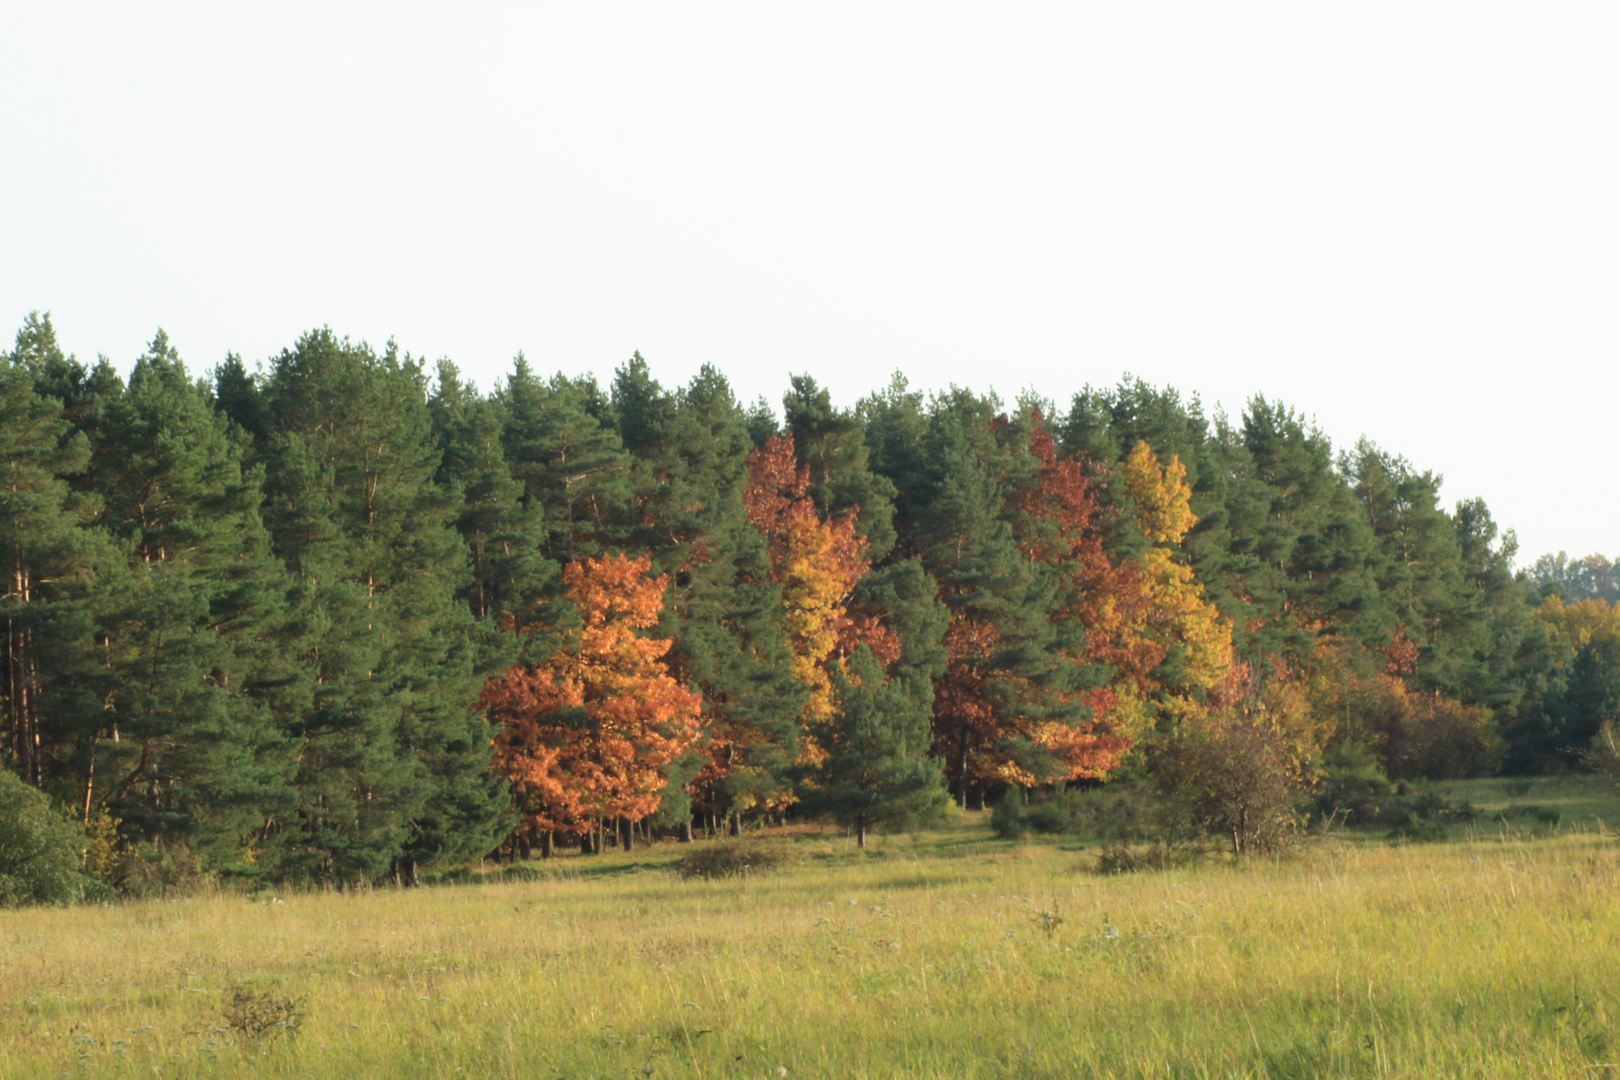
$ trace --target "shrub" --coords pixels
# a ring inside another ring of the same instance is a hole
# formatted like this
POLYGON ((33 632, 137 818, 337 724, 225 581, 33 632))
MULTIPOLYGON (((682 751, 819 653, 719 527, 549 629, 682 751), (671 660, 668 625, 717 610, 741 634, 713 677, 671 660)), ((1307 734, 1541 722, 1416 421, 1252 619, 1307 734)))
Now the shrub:
POLYGON ((1449 823, 1473 821, 1479 814, 1469 802, 1453 803, 1434 791, 1421 787, 1402 785, 1400 789, 1409 793, 1388 799, 1375 820, 1390 827, 1389 838, 1428 841, 1442 839, 1449 823))
POLYGON ((1015 788, 1009 788, 996 803, 992 810, 990 821, 991 829, 999 839, 1017 839, 1027 835, 1032 831, 1026 815, 1021 792, 1015 788))
POLYGON ((1319 785, 1315 808, 1324 821, 1337 817, 1347 824, 1365 824, 1376 819, 1391 793, 1391 785, 1375 752, 1363 743, 1348 740, 1326 754, 1323 763, 1325 773, 1319 785))
POLYGON ((1620 788, 1620 728, 1613 720, 1603 722, 1584 755, 1585 762, 1592 770, 1608 779, 1616 788, 1620 788))
POLYGON ((1179 842, 1162 837, 1145 843, 1136 843, 1120 840, 1110 842, 1100 851, 1095 869, 1100 874, 1108 875, 1144 871, 1157 871, 1189 867, 1202 861, 1208 853, 1206 845, 1199 843, 1179 842))
POLYGON ((103 884, 83 872, 84 850, 88 841, 82 829, 62 817, 44 794, 6 770, 0 768, 0 907, 39 904, 69 904, 109 895, 103 884))
POLYGON ((1207 834, 1226 838, 1236 856, 1276 853, 1291 841, 1296 820, 1292 806, 1299 787, 1291 769, 1289 753, 1281 735, 1263 723, 1245 718, 1230 718, 1211 730, 1185 734, 1169 742, 1156 761, 1156 774, 1162 790, 1187 801, 1195 821, 1207 834))
POLYGON ((675 866, 676 873, 683 879, 720 879, 746 876, 766 872, 780 867, 792 859, 789 850, 781 846, 747 841, 720 841, 695 846, 675 866))

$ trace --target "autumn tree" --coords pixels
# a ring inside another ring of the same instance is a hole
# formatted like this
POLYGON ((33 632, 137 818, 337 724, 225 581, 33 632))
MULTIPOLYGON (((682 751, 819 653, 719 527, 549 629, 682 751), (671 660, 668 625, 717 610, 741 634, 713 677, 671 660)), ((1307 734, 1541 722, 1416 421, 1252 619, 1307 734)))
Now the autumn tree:
POLYGON ((1065 653, 1082 678, 1073 696, 1084 706, 1085 714, 1063 722, 1048 721, 1032 730, 1029 738, 1066 768, 1058 780, 1099 779, 1116 769, 1140 732, 1142 716, 1132 679, 1140 681, 1163 656, 1163 649, 1129 632, 1132 612, 1140 610, 1135 587, 1139 578, 1130 565, 1116 565, 1105 551, 1098 504, 1091 481, 1074 457, 1060 458, 1039 409, 1030 412, 1029 448, 1040 466, 1018 493, 1020 547, 1028 557, 1054 569, 1058 593, 1052 619, 1069 629, 1063 636, 1065 653))
POLYGON ((1183 700, 1213 687, 1225 674, 1231 662, 1231 627, 1207 599, 1193 569, 1178 557, 1177 546, 1195 522, 1184 470, 1175 455, 1161 467, 1146 442, 1137 442, 1121 467, 1123 484, 1130 497, 1134 523, 1147 545, 1134 557, 1136 586, 1139 593, 1124 632, 1163 651, 1153 673, 1167 698, 1183 700))
POLYGON ((793 676, 809 692, 803 716, 811 722, 826 719, 832 711, 832 687, 828 667, 842 636, 848 636, 847 606, 857 582, 867 569, 865 538, 856 532, 856 510, 852 507, 832 520, 822 520, 809 494, 810 467, 797 465, 792 436, 771 438, 749 455, 744 504, 748 520, 765 538, 773 578, 782 588, 783 626, 793 653, 793 676))
POLYGON ((1027 423, 997 425, 996 403, 959 389, 933 399, 919 425, 914 402, 897 383, 887 397, 863 403, 884 452, 876 457, 898 490, 897 525, 902 553, 919 555, 951 614, 944 640, 949 658, 935 697, 935 753, 945 761, 960 803, 1004 785, 1045 782, 1065 775, 1070 768, 1033 736, 1051 724, 1071 726, 1090 717, 1090 710, 1078 695, 1086 676, 1068 657, 1072 628, 1055 620, 1063 579, 1050 565, 1033 559, 1020 548, 1018 494, 1041 467, 1029 448, 1027 423))
POLYGON ((544 665, 517 667, 485 687, 479 702, 497 725, 495 766, 516 790, 527 828, 536 836, 558 831, 584 834, 605 817, 639 822, 657 810, 667 783, 663 770, 690 747, 699 735, 701 699, 670 676, 664 658, 672 642, 643 634, 657 625, 667 577, 649 577, 650 556, 630 559, 622 555, 571 562, 562 572, 568 600, 577 608, 581 622, 576 642, 555 652, 544 665))

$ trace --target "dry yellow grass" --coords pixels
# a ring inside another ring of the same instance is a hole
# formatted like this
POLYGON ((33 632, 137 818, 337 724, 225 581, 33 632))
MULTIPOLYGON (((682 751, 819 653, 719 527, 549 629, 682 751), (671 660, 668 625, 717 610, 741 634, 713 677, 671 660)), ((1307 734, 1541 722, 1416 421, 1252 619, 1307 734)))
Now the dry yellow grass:
POLYGON ((541 880, 343 895, 289 895, 276 902, 224 896, 96 909, 0 912, 0 1077, 114 1076, 917 1077, 1614 1077, 1620 1054, 1620 851, 1600 833, 1572 833, 1526 842, 1500 836, 1442 845, 1323 847, 1291 862, 1102 878, 1088 872, 1091 856, 1053 846, 998 846, 962 834, 890 839, 862 858, 841 841, 800 844, 812 856, 776 874, 742 882, 678 881, 666 868, 676 848, 560 860, 541 880), (297 1037, 252 1041, 224 1025, 224 998, 234 988, 306 1000, 297 1037))

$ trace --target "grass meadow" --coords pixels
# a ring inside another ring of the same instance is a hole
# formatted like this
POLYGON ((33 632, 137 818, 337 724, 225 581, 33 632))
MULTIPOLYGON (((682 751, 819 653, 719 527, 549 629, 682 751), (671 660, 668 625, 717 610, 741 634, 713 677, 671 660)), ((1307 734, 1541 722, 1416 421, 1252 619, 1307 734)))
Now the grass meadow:
POLYGON ((1593 781, 1541 780, 1528 790, 1490 780, 1447 788, 1485 812, 1438 843, 1397 843, 1350 833, 1311 842, 1287 860, 1101 877, 1094 846, 1070 837, 1032 843, 993 840, 984 815, 969 815, 938 832, 880 837, 864 854, 839 834, 798 831, 759 841, 792 847, 789 865, 745 880, 681 880, 671 868, 687 849, 674 844, 488 870, 480 883, 397 891, 202 896, 85 909, 0 911, 0 1077, 700 1077, 1620 1077, 1620 852, 1611 821, 1620 805, 1593 781), (284 1000, 302 1020, 293 1034, 274 1024, 284 1000))

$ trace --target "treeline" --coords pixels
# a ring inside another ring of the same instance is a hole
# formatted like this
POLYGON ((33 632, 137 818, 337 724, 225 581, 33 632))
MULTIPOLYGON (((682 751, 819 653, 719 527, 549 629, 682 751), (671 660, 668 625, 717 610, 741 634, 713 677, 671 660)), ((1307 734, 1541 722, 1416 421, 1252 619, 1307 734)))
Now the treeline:
POLYGON ((431 376, 419 360, 314 331, 254 372, 235 356, 195 379, 160 332, 124 380, 106 360, 90 367, 62 354, 48 318, 29 317, 0 367, 0 547, 5 553, 5 764, 89 830, 89 849, 185 853, 216 873, 283 880, 414 880, 419 867, 571 841, 585 847, 761 815, 825 813, 858 831, 925 814, 947 796, 974 807, 1009 790, 1157 773, 1191 785, 1234 753, 1307 786, 1343 763, 1401 778, 1569 768, 1620 706, 1620 625, 1612 595, 1586 592, 1607 561, 1550 559, 1515 577, 1513 545, 1478 499, 1442 507, 1439 478, 1365 441, 1339 454, 1299 413, 1256 396, 1236 422, 1136 380, 1079 394, 1064 408, 1030 397, 1011 405, 958 388, 925 397, 901 379, 845 411, 809 375, 794 378, 781 406, 742 405, 712 367, 679 389, 660 386, 638 354, 603 389, 592 379, 537 375, 520 355, 502 386, 481 395, 442 360, 431 376))

